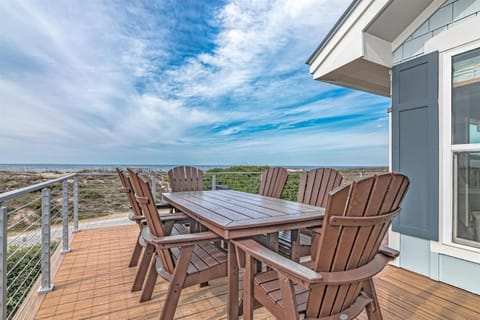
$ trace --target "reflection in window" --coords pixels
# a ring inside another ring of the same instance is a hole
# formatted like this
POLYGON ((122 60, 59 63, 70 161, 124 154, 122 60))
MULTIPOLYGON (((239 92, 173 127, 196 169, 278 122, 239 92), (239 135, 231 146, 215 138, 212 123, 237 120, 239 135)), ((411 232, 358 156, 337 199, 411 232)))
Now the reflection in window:
MULTIPOLYGON (((452 144, 480 144, 480 48, 457 55, 452 58, 452 144)), ((455 242, 480 248, 480 152, 456 152, 454 164, 454 228, 453 233, 455 242)))
POLYGON ((455 215, 455 227, 454 234, 456 242, 469 244, 475 246, 480 246, 480 152, 460 152, 456 154, 456 166, 455 215))
POLYGON ((480 49, 476 49, 453 57, 452 64, 452 139, 453 144, 473 144, 480 143, 480 49))

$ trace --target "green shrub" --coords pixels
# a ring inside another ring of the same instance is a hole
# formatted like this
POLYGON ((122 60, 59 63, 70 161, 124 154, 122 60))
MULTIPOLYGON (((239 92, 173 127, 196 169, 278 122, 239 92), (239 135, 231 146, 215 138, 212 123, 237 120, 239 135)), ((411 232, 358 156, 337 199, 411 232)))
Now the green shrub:
MULTIPOLYGON (((207 190, 211 188, 212 180, 212 174, 216 174, 216 185, 225 185, 233 190, 251 193, 258 193, 259 189, 261 172, 262 173, 270 168, 267 166, 236 166, 228 168, 216 168, 208 170, 204 178, 204 189, 207 190), (222 172, 250 172, 248 173, 224 173, 222 172)), ((287 181, 282 195, 282 199, 296 201, 299 181, 299 173, 289 173, 287 181)))
MULTIPOLYGON (((20 306, 23 300, 31 289, 40 272, 41 244, 36 244, 31 246, 21 247, 21 248, 17 245, 10 245, 7 250, 8 254, 7 265, 7 284, 8 288, 7 297, 7 316, 15 313, 20 306)), ((52 254, 60 242, 56 241, 51 243, 52 254)))

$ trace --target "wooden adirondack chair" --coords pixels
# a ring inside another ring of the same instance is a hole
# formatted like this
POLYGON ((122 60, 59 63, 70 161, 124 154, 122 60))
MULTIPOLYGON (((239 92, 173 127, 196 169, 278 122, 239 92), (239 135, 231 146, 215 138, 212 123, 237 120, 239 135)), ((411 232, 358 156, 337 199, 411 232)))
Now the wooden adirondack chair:
POLYGON ((287 170, 284 168, 277 167, 275 168, 271 168, 269 169, 261 175, 260 181, 259 194, 265 196, 276 198, 280 198, 287 180, 288 174, 287 170))
MULTIPOLYGON (((144 240, 142 235, 147 236, 148 231, 144 230, 146 223, 143 215, 142 210, 135 199, 135 197, 130 179, 120 168, 116 168, 117 173, 123 188, 123 192, 127 194, 128 201, 130 205, 130 211, 128 214, 128 219, 135 222, 139 228, 138 238, 132 253, 128 267, 134 267, 138 265, 138 261, 142 253, 142 248, 146 246, 145 240, 144 240)), ((178 222, 185 222, 190 219, 184 214, 176 214, 174 215, 161 215, 160 219, 165 222, 169 221, 178 222)), ((164 203, 158 204, 156 204, 157 209, 166 209, 170 207, 164 203)), ((147 268, 141 266, 139 269, 140 271, 147 268)))
MULTIPOLYGON (((136 291, 141 290, 153 253, 152 247, 148 248, 146 240, 151 238, 151 234, 146 224, 146 221, 141 208, 135 198, 132 183, 129 176, 117 167, 117 172, 124 188, 124 192, 127 194, 129 202, 131 206, 131 211, 129 214, 129 219, 137 223, 139 227, 139 234, 130 260, 129 267, 137 266, 143 250, 143 255, 136 272, 136 276, 132 287, 132 291, 136 291), (143 248, 147 248, 144 251, 143 248)), ((169 214, 159 215, 159 219, 165 224, 169 226, 173 225, 177 233, 187 233, 190 231, 183 227, 183 223, 190 221, 189 217, 183 214, 176 213, 178 214, 169 214)), ((158 203, 155 208, 159 208, 158 203)))
MULTIPOLYGON (((203 171, 197 168, 189 166, 179 166, 169 170, 168 174, 170 185, 171 192, 201 191, 203 190, 203 171)), ((191 230, 196 232, 202 230, 201 226, 197 222, 192 222, 191 230)), ((173 210, 176 211, 176 209, 173 210)))
POLYGON ((138 266, 137 265, 142 251, 142 247, 146 245, 143 243, 141 235, 144 225, 143 221, 144 219, 141 210, 134 198, 134 194, 129 179, 120 168, 116 168, 117 173, 121 182, 123 188, 123 192, 126 193, 130 206, 130 211, 128 217, 130 220, 136 222, 139 228, 139 232, 138 236, 128 267, 138 266))
POLYGON ((197 168, 189 166, 180 166, 170 169, 168 172, 170 187, 172 192, 193 191, 203 191, 203 171, 197 168))
MULTIPOLYGON (((117 173, 121 182, 123 188, 123 192, 126 193, 130 206, 130 211, 128 215, 129 220, 133 221, 138 224, 139 229, 139 233, 138 238, 129 263, 129 267, 137 266, 142 251, 142 247, 146 247, 146 244, 142 237, 142 232, 146 224, 145 219, 142 212, 140 207, 135 199, 133 190, 132 185, 130 179, 120 168, 116 168, 117 173)), ((180 214, 174 215, 162 215, 161 218, 164 222, 165 220, 181 222, 189 219, 186 215, 180 214)), ((165 208, 170 208, 170 206, 164 202, 156 204, 157 209, 165 208)))
POLYGON ((211 243, 214 239, 219 239, 217 235, 210 231, 187 234, 177 234, 176 230, 169 225, 162 222, 158 217, 149 185, 136 175, 133 171, 129 170, 136 199, 142 209, 153 238, 148 243, 148 247, 156 256, 151 260, 149 271, 141 297, 141 301, 150 300, 158 275, 169 282, 169 288, 160 317, 163 320, 173 319, 182 288, 203 283, 217 278, 226 277, 227 273, 227 254, 222 250, 211 243))
MULTIPOLYGON (((260 178, 259 195, 266 196, 280 199, 288 177, 288 171, 284 168, 278 167, 274 167, 269 169, 263 173, 260 178)), ((262 243, 266 244, 270 247, 278 247, 279 233, 272 233, 267 235, 260 235, 255 238, 262 243)), ((260 271, 261 265, 259 262, 258 267, 260 271)))
POLYGON ((245 253, 245 267, 243 297, 245 320, 252 319, 254 298, 279 319, 298 319, 301 313, 306 319, 339 320, 353 319, 365 309, 369 319, 382 319, 380 308, 374 287, 372 277, 381 271, 390 260, 398 256, 399 252, 388 248, 379 248, 393 218, 399 213, 399 207, 409 185, 409 179, 402 174, 388 173, 367 178, 331 192, 328 198, 321 236, 313 238, 318 259, 306 264, 299 264, 268 249, 253 240, 245 240, 235 241, 236 247, 245 253), (256 267, 255 260, 261 261, 274 270, 255 274, 256 267))
MULTIPOLYGON (((299 202, 320 207, 326 207, 329 192, 341 185, 343 178, 337 170, 329 168, 316 168, 302 173, 300 176, 299 186, 297 196, 297 202, 299 202)), ((290 255, 293 261, 299 261, 300 257, 310 255, 311 251, 310 245, 301 243, 302 234, 304 235, 311 236, 311 231, 307 229, 303 229, 299 230, 291 231, 290 239, 280 236, 281 242, 284 242, 287 247, 290 245, 290 255)))

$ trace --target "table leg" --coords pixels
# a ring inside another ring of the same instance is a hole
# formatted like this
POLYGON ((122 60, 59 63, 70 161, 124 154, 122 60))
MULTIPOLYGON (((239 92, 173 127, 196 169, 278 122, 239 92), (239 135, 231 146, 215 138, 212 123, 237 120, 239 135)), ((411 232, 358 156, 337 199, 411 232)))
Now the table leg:
MULTIPOLYGON (((273 251, 276 252, 280 251, 279 250, 279 237, 278 232, 274 232, 276 233, 271 233, 267 235, 267 247, 273 251)), ((260 273, 262 269, 261 263, 260 266, 260 273)), ((271 270, 271 269, 267 267, 267 270, 271 270)), ((257 268, 258 270, 258 265, 257 268)))
POLYGON ((269 233, 267 236, 267 245, 272 251, 277 252, 278 252, 279 248, 279 237, 278 232, 274 232, 276 233, 269 233))
POLYGON ((238 314, 239 308, 239 273, 237 261, 236 256, 236 250, 234 245, 230 242, 228 242, 228 290, 227 313, 227 318, 230 320, 237 320, 239 316, 238 314))

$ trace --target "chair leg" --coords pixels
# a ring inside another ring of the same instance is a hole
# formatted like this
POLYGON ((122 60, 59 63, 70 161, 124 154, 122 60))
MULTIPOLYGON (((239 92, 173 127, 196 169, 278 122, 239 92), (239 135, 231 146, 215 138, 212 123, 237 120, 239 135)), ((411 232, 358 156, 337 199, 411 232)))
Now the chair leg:
POLYGON ((367 295, 371 297, 373 301, 368 306, 367 304, 366 309, 367 315, 369 320, 382 320, 383 318, 380 309, 380 307, 374 286, 373 279, 370 279, 363 282, 363 289, 367 295))
POLYGON ((299 320, 299 315, 297 310, 297 306, 295 292, 293 282, 282 274, 279 272, 279 279, 280 289, 284 306, 285 315, 286 319, 299 320))
POLYGON ((256 262, 250 255, 246 254, 245 257, 245 266, 243 292, 243 298, 242 302, 243 306, 243 320, 253 320, 254 299, 254 295, 253 284, 256 267, 258 266, 256 262))
POLYGON ((300 259, 299 254, 300 238, 300 234, 299 230, 292 230, 291 233, 291 253, 290 251, 291 260, 298 262, 299 262, 300 259))
POLYGON ((141 290, 143 285, 147 270, 153 255, 155 248, 151 245, 147 245, 144 251, 140 264, 137 269, 137 271, 133 285, 131 291, 133 292, 141 290))
POLYGON ((158 275, 156 268, 156 260, 154 257, 152 260, 151 258, 150 269, 149 267, 148 275, 145 281, 144 290, 143 288, 142 294, 140 298, 140 302, 151 300, 151 299, 156 282, 158 275))
POLYGON ((172 320, 174 316, 179 299, 187 274, 188 268, 193 251, 194 246, 187 247, 183 247, 180 252, 173 275, 172 280, 169 285, 167 296, 165 300, 161 313, 159 320, 172 320))
POLYGON ((138 266, 137 265, 141 255, 142 250, 142 246, 140 245, 139 240, 141 236, 141 233, 139 233, 135 246, 134 250, 133 250, 132 254, 128 267, 138 266))

